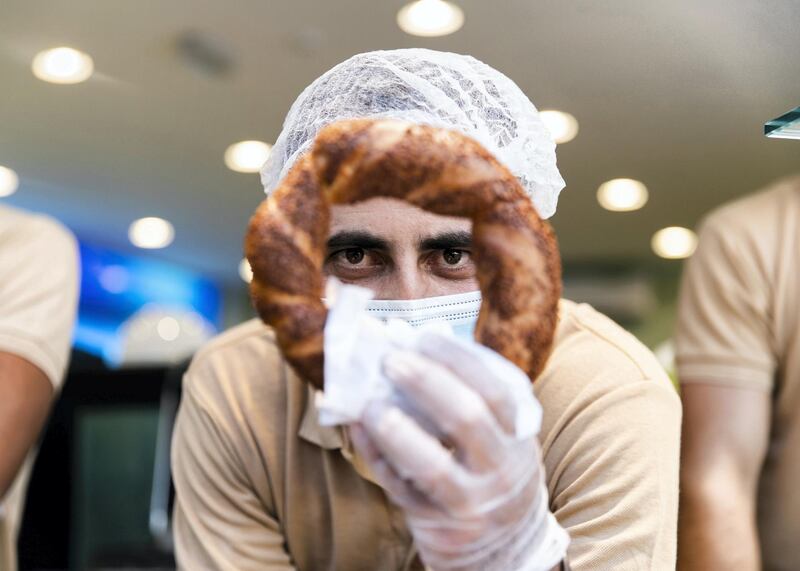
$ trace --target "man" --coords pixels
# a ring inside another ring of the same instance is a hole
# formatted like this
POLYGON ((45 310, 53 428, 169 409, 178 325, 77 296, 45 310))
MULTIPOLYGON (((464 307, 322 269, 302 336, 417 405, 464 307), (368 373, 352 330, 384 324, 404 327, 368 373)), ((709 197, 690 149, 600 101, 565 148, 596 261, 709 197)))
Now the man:
POLYGON ((680 568, 688 570, 800 570, 800 497, 796 489, 800 476, 800 238, 800 177, 782 181, 762 192, 730 203, 708 216, 702 227, 698 249, 688 264, 683 281, 676 338, 677 364, 684 410, 683 445, 681 475, 680 568))
MULTIPOLYGON (((398 421, 398 414, 368 413, 360 425, 346 428, 322 426, 314 391, 284 363, 270 330, 255 319, 221 336, 197 354, 184 380, 184 394, 173 440, 173 466, 176 488, 175 535, 178 566, 187 569, 302 569, 395 570, 420 568, 415 543, 424 562, 438 561, 434 568, 490 569, 459 561, 458 529, 485 529, 472 544, 498 544, 485 522, 460 520, 457 508, 450 523, 434 517, 428 521, 454 543, 432 545, 417 517, 431 498, 460 488, 460 508, 474 501, 455 480, 461 464, 439 471, 421 462, 434 440, 414 424, 398 421), (435 476, 429 486, 402 489, 410 482, 417 485, 428 467, 435 476)), ((563 301, 553 353, 533 389, 545 412, 539 444, 520 460, 542 478, 547 488, 531 502, 545 501, 545 512, 572 536, 567 559, 573 569, 669 569, 675 564, 680 407, 676 394, 652 355, 631 336, 590 308, 563 301)), ((293 106, 262 177, 269 192, 310 144, 321 125, 344 117, 391 117, 455 128, 479 140, 515 173, 544 217, 551 215, 563 183, 555 166, 554 146, 531 103, 507 77, 472 58, 423 50, 398 50, 357 55, 329 71, 307 88, 293 106)), ((446 303, 466 303, 465 311, 475 309, 462 297, 478 288, 470 252, 470 222, 437 216, 396 201, 375 198, 361 204, 333 207, 325 274, 373 290, 378 300, 420 300, 442 295, 446 303)), ((459 419, 468 400, 480 414, 471 415, 469 436, 455 437, 453 459, 460 459, 459 448, 491 441, 499 406, 467 379, 474 372, 428 355, 415 354, 392 366, 395 382, 419 395, 428 410, 438 410, 442 419, 459 419)), ((505 554, 494 551, 484 559, 496 561, 505 554)), ((499 388, 484 377, 484 389, 499 388)))
POLYGON ((78 295, 77 250, 73 237, 61 226, 48 218, 31 215, 0 204, 0 444, 0 567, 4 571, 12 571, 17 568, 16 541, 24 500, 25 487, 33 459, 32 449, 43 426, 55 394, 63 378, 68 358, 78 295))

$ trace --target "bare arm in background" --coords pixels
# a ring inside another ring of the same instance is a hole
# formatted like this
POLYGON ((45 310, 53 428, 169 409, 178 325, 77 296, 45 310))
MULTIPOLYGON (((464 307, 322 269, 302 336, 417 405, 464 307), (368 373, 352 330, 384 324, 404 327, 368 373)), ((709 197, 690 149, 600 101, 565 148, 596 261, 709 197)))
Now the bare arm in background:
POLYGON ((0 351, 0 500, 7 493, 30 448, 34 445, 47 417, 53 395, 53 386, 44 373, 28 361, 10 353, 0 351))
POLYGON ((759 543, 755 518, 757 485, 768 442, 770 419, 770 399, 767 391, 688 382, 682 385, 683 417, 683 431, 681 457, 681 487, 679 521, 678 567, 680 571, 718 571, 734 569, 748 571, 761 569, 759 543))

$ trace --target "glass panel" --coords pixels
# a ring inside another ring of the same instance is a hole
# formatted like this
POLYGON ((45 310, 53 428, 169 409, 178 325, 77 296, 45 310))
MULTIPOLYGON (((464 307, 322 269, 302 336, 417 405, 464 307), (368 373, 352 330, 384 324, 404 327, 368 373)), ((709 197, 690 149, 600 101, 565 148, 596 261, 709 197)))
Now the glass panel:
POLYGON ((766 123, 764 127, 766 137, 793 139, 800 139, 800 106, 785 114, 766 123))

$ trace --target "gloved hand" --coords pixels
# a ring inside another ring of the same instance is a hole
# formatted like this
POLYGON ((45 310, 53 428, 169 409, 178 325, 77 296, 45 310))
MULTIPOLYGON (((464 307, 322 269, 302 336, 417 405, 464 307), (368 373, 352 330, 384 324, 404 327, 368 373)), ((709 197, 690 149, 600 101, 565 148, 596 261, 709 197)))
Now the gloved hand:
POLYGON ((353 443, 391 499, 402 508, 423 561, 431 570, 490 571, 546 571, 557 565, 565 555, 568 537, 550 512, 536 434, 520 439, 515 436, 516 404, 507 386, 486 363, 486 349, 443 335, 431 335, 421 352, 391 353, 384 363, 385 371, 412 406, 411 414, 392 404, 377 402, 368 406, 361 423, 350 426, 353 443), (419 426, 433 425, 441 440, 419 426))

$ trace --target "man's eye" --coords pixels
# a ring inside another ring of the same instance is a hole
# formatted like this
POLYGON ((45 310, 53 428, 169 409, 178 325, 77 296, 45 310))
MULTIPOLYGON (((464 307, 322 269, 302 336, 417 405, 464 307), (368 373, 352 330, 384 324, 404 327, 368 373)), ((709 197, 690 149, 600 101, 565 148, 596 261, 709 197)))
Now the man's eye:
POLYGON ((327 275, 336 277, 346 283, 355 283, 359 281, 375 278, 381 275, 386 270, 386 263, 382 256, 377 252, 359 247, 349 247, 330 253, 325 263, 324 270, 327 275))
POLYGON ((342 249, 329 254, 325 264, 326 271, 330 274, 334 275, 344 280, 360 279, 381 271, 385 264, 381 256, 376 252, 359 247, 352 247, 342 249))
POLYGON ((428 259, 428 266, 432 272, 442 277, 449 279, 465 279, 474 277, 475 273, 475 267, 469 251, 460 249, 450 248, 430 252, 432 254, 428 259))
POLYGON ((361 263, 364 258, 364 250, 361 248, 352 248, 343 251, 342 253, 347 261, 348 262, 355 265, 361 263))
POLYGON ((451 265, 455 265, 459 263, 462 259, 463 252, 459 250, 451 249, 445 249, 442 254, 445 263, 451 265))

